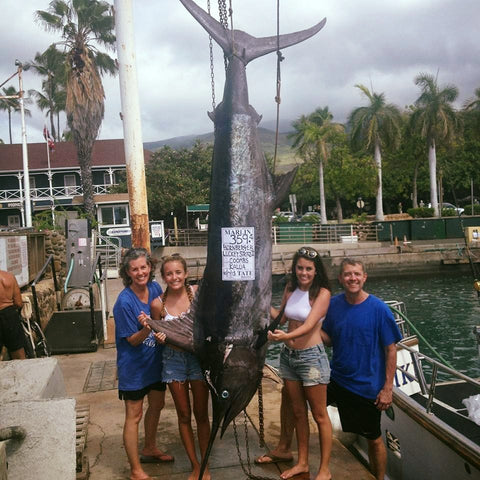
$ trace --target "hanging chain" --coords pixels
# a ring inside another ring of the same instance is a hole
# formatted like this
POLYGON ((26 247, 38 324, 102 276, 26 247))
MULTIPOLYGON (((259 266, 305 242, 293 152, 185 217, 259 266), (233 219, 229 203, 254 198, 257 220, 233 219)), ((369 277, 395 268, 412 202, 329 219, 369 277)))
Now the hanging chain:
MULTIPOLYGON (((229 29, 228 22, 228 18, 229 14, 231 19, 232 17, 232 11, 231 0, 230 3, 230 7, 228 11, 227 12, 226 0, 218 0, 219 16, 221 25, 222 25, 225 30, 229 29)), ((225 71, 227 71, 228 65, 228 59, 226 55, 224 53, 224 59, 225 71)), ((232 33, 233 31, 233 22, 232 24, 232 33)))
MULTIPOLYGON (((215 112, 216 105, 215 92, 215 86, 214 69, 213 48, 213 44, 212 37, 209 33, 209 44, 210 66, 211 87, 212 97, 212 112, 215 112)), ((210 0, 207 0, 207 9, 209 16, 211 8, 210 5, 210 0)))
POLYGON ((276 87, 276 92, 275 101, 277 105, 276 114, 276 121, 275 144, 274 150, 273 169, 273 174, 275 174, 276 168, 277 155, 278 147, 279 125, 280 108, 281 98, 280 92, 281 90, 281 71, 280 64, 284 58, 281 53, 280 48, 280 22, 279 18, 280 14, 279 5, 279 0, 277 0, 277 64, 276 87))
POLYGON ((244 424, 245 442, 245 446, 247 457, 247 465, 244 464, 241 453, 240 449, 239 440, 235 418, 232 423, 238 458, 244 474, 250 479, 255 480, 277 480, 270 477, 258 476, 251 473, 251 465, 249 445, 248 438, 248 419, 245 409, 244 412, 244 424))
POLYGON ((262 449, 265 445, 264 419, 263 393, 262 381, 260 381, 257 392, 258 403, 259 417, 259 445, 262 449))

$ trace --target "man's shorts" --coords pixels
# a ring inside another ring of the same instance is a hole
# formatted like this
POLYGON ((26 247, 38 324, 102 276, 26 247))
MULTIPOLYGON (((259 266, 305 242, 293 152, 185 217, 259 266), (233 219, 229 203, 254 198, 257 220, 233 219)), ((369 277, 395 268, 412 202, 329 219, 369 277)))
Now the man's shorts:
POLYGON ((374 440, 381 436, 381 430, 380 426, 381 416, 381 411, 375 405, 375 400, 365 398, 354 393, 342 387, 332 380, 327 388, 327 405, 335 403, 338 409, 342 426, 343 432, 350 432, 358 434, 370 440, 374 440))
POLYGON ((132 400, 134 401, 141 400, 152 390, 159 391, 166 391, 166 384, 163 382, 156 382, 142 389, 138 390, 119 390, 119 400, 132 400))
POLYGON ((189 352, 184 352, 168 347, 166 347, 163 352, 163 360, 162 379, 166 384, 175 381, 181 382, 199 380, 204 380, 202 369, 195 355, 189 352))
POLYGON ((328 358, 324 348, 323 344, 319 344, 303 350, 295 349, 291 349, 285 346, 281 349, 280 360, 279 374, 282 379, 302 382, 305 387, 321 384, 328 384, 330 380, 330 367, 328 358))
POLYGON ((10 306, 0 310, 0 349, 4 344, 10 353, 25 347, 25 337, 19 313, 17 308, 13 306, 10 306))

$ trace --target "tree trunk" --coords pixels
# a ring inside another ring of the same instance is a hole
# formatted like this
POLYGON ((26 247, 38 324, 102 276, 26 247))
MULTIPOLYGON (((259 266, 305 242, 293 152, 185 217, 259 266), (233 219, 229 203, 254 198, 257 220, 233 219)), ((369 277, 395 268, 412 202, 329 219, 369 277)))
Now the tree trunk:
POLYGON ((10 144, 12 144, 12 133, 11 116, 11 111, 9 107, 8 112, 8 118, 9 130, 9 134, 10 144))
POLYGON ((54 114, 53 110, 52 105, 50 105, 49 118, 50 119, 51 135, 53 139, 56 139, 56 132, 54 118, 54 114))
POLYGON ((343 212, 341 203, 340 198, 337 194, 335 199, 336 201, 337 220, 338 224, 342 224, 343 222, 343 212))
POLYGON ((417 186, 418 168, 418 162, 416 162, 415 165, 414 169, 414 173, 412 185, 412 191, 413 189, 412 196, 412 204, 413 208, 418 208, 417 186))
POLYGON ((83 192, 84 209, 86 214, 90 217, 91 220, 95 219, 95 204, 93 196, 94 194, 92 173, 91 166, 91 157, 93 146, 93 144, 89 145, 82 144, 84 145, 76 145, 78 159, 80 167, 81 177, 81 181, 83 192))
POLYGON ((382 163, 381 152, 380 147, 378 139, 375 144, 375 148, 374 155, 375 163, 377 170, 377 183, 376 206, 376 221, 384 221, 383 202, 382 179, 382 163))
POLYGON ((320 159, 319 166, 319 179, 320 201, 320 207, 321 223, 323 224, 327 224, 326 206, 325 195, 324 180, 323 161, 324 160, 320 159))
POLYGON ((435 141, 433 138, 429 143, 429 149, 428 153, 429 165, 430 187, 430 200, 431 206, 434 210, 434 216, 439 217, 438 195, 437 190, 436 167, 436 154, 435 141))

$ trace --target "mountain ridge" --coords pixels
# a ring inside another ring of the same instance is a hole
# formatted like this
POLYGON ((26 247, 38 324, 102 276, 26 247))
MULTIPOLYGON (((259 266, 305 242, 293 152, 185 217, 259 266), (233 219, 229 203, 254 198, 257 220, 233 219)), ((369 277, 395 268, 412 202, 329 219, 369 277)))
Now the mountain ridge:
MULTIPOLYGON (((175 137, 158 141, 150 142, 144 142, 144 148, 154 152, 165 146, 169 146, 173 149, 191 148, 197 140, 203 143, 213 144, 214 140, 214 133, 210 132, 203 134, 197 134, 175 137)), ((277 148, 277 165, 279 170, 288 170, 299 162, 295 158, 295 152, 292 148, 293 139, 289 138, 290 132, 279 132, 277 148)), ((266 128, 258 127, 258 134, 261 145, 265 154, 273 157, 275 149, 275 132, 266 128)))

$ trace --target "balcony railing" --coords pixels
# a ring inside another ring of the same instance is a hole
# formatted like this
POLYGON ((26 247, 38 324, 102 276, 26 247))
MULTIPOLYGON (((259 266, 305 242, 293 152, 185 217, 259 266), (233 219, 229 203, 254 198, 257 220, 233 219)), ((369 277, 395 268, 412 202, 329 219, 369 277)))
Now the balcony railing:
MULTIPOLYGON (((81 185, 77 185, 73 186, 56 186, 52 187, 53 199, 62 199, 71 198, 75 196, 83 195, 83 191, 81 185)), ((19 189, 9 189, 7 190, 0 190, 0 202, 20 201, 24 195, 24 192, 19 189)), ((49 200, 51 195, 49 187, 30 188, 30 197, 32 201, 41 200, 49 200)), ((110 184, 105 185, 94 185, 94 194, 108 194, 110 189, 114 185, 110 184)))
MULTIPOLYGON (((294 243, 299 244, 324 243, 355 243, 367 241, 378 241, 377 230, 377 226, 373 224, 350 224, 340 225, 334 224, 330 225, 285 223, 278 226, 272 226, 272 240, 274 244, 294 243)), ((167 244, 175 246, 203 246, 207 245, 208 232, 195 229, 167 229, 167 244)))

